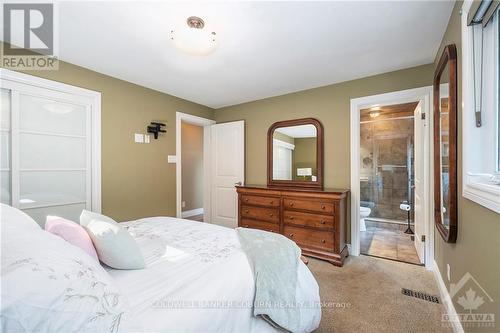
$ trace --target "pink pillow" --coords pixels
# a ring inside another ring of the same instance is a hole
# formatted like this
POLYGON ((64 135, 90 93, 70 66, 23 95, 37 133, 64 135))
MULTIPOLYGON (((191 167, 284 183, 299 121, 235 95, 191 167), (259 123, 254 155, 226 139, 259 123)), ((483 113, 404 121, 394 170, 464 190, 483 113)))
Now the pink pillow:
POLYGON ((88 255, 92 257, 97 261, 99 261, 96 251, 90 238, 88 234, 84 228, 78 224, 69 220, 60 217, 54 216, 47 216, 45 227, 45 230, 62 238, 71 244, 80 248, 85 251, 88 255))

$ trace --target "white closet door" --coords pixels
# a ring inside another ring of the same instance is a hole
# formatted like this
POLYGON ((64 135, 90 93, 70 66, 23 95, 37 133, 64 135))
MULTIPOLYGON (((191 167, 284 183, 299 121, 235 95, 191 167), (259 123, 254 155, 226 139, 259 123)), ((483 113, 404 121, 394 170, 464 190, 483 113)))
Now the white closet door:
POLYGON ((11 205, 11 159, 10 155, 11 147, 10 139, 11 133, 11 122, 10 118, 11 106, 11 94, 10 90, 1 88, 0 94, 1 102, 0 107, 0 179, 0 201, 5 204, 11 205))
POLYGON ((1 138, 1 201, 24 211, 43 226, 47 215, 55 215, 78 221, 83 208, 99 212, 101 208, 100 195, 100 93, 77 87, 28 75, 0 69, 1 98, 1 116, 0 120, 1 138))
POLYGON ((58 94, 49 91, 39 94, 19 93, 18 119, 19 127, 19 196, 17 206, 31 216, 41 224, 45 222, 46 215, 58 215, 77 221, 82 209, 90 209, 91 202, 90 175, 90 116, 88 108, 84 105, 58 100, 58 94))

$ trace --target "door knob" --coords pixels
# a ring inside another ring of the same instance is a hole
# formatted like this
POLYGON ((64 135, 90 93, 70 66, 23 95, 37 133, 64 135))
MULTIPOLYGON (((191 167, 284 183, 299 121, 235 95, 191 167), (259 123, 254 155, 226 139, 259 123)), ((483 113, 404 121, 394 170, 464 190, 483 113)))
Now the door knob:
POLYGON ((242 186, 242 182, 241 181, 239 181, 233 184, 236 186, 242 186))

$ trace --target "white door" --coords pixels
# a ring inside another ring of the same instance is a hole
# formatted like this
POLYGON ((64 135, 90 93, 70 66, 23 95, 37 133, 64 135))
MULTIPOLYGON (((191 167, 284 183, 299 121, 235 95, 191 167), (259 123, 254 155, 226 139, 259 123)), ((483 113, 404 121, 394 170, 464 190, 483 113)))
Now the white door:
POLYGON ((424 117, 422 117, 422 101, 417 106, 414 112, 414 155, 415 157, 414 164, 414 227, 415 235, 414 242, 417 253, 421 263, 424 263, 425 253, 425 245, 422 240, 425 233, 425 209, 424 205, 426 204, 424 189, 425 191, 424 176, 426 159, 425 158, 425 132, 426 126, 424 117))
POLYGON ((238 202, 235 184, 244 184, 244 121, 237 121, 234 122, 211 125, 212 166, 211 215, 211 223, 233 228, 237 227, 238 202))
POLYGON ((97 200, 97 188, 92 183, 97 180, 93 172, 98 172, 92 165, 92 160, 99 157, 93 153, 92 144, 99 144, 92 138, 98 134, 98 128, 92 125, 92 110, 95 106, 91 97, 59 91, 60 84, 54 83, 53 89, 43 88, 2 79, 1 100, 2 107, 1 136, 0 140, 2 148, 1 164, 2 168, 1 186, 2 192, 1 201, 22 210, 43 226, 47 215, 55 215, 77 221, 83 209, 101 210, 93 201, 97 200))

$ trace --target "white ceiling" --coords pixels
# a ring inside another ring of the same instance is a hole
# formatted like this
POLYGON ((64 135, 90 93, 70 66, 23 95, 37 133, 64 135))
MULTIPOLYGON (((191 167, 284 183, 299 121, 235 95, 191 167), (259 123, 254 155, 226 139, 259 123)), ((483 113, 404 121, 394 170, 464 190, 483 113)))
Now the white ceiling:
POLYGON ((294 126, 277 128, 276 131, 286 135, 293 138, 309 138, 316 137, 316 127, 313 125, 296 125, 298 126, 294 126))
POLYGON ((182 3, 178 2, 60 2, 60 58, 69 62, 198 103, 215 108, 264 98, 428 63, 433 61, 450 16, 453 5, 453 1, 283 2, 182 3), (200 16, 206 21, 206 28, 217 32, 218 47, 212 54, 202 57, 191 56, 178 51, 169 40, 169 31, 179 25, 184 25, 187 16, 200 16))

